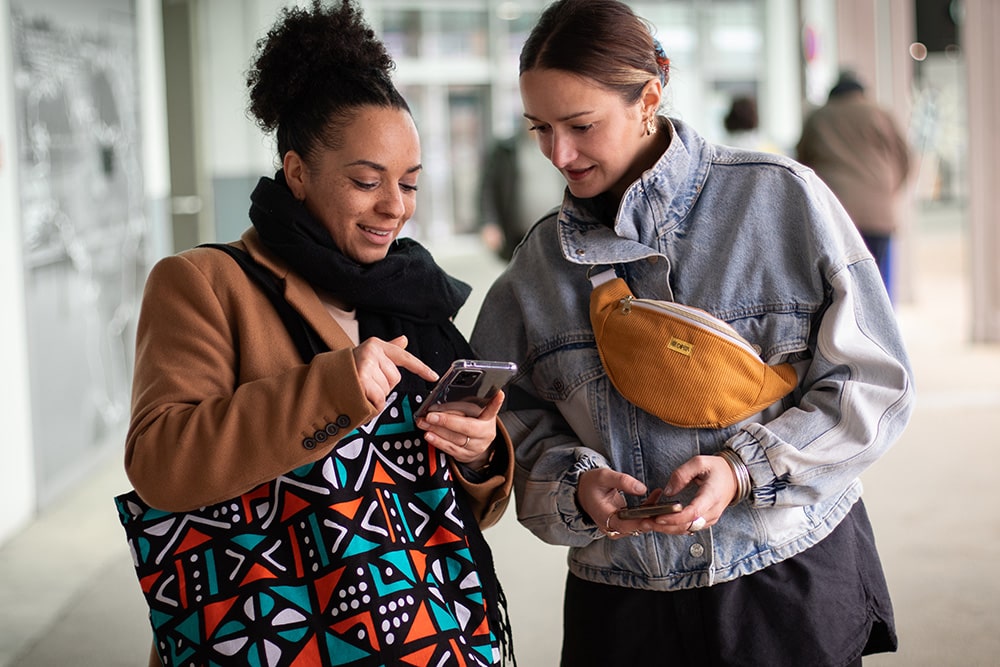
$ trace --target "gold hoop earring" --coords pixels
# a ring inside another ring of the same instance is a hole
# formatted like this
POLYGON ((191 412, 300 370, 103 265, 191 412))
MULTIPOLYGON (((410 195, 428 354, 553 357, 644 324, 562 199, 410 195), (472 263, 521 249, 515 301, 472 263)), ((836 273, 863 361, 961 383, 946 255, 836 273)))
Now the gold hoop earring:
POLYGON ((645 130, 647 136, 651 136, 656 133, 657 127, 653 116, 646 119, 645 130))

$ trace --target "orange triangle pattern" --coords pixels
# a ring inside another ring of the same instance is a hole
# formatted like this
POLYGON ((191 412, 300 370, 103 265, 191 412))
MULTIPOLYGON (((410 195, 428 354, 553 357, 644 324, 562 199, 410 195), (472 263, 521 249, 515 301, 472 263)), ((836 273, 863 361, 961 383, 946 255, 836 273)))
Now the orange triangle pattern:
POLYGON ((450 531, 441 526, 436 531, 426 542, 426 546, 436 546, 438 545, 461 540, 461 538, 450 531))
POLYGON ((314 586, 317 597, 320 604, 320 609, 324 612, 328 610, 329 603, 339 581, 346 568, 343 567, 319 578, 314 582, 314 586))
POLYGON ((139 579, 141 590, 145 593, 149 593, 153 585, 159 578, 162 572, 158 571, 154 573, 146 576, 139 579))
POLYGON ((414 619, 404 643, 409 643, 413 641, 418 640, 436 633, 436 628, 432 621, 425 602, 422 602, 419 606, 416 612, 414 619))
POLYGON ((187 533, 182 541, 175 551, 178 553, 184 552, 212 539, 211 537, 195 529, 190 529, 187 533))
POLYGON ((487 617, 484 617, 478 628, 474 631, 473 636, 489 635, 490 631, 487 617))
POLYGON ((390 485, 395 486, 396 482, 385 470, 380 461, 376 461, 372 472, 372 476, 370 482, 390 485))
POLYGON ((415 568, 418 580, 424 580, 426 575, 427 567, 426 563, 427 557, 423 551, 416 550, 412 550, 408 552, 415 568))
POLYGON ((204 621, 205 637, 212 637, 219 624, 238 599, 236 596, 228 599, 205 605, 202 616, 204 621))
POLYGON ((425 667, 431 664, 431 660, 436 649, 433 645, 428 647, 403 656, 406 664, 412 667, 425 667))
POLYGON ((284 492, 282 502, 282 514, 281 521, 283 522, 295 514, 309 507, 309 503, 301 498, 289 492, 284 492))
POLYGON ((303 649, 294 659, 289 667, 323 667, 323 661, 320 654, 317 636, 313 635, 303 649))
POLYGON ((276 575, 266 568, 259 564, 254 564, 241 582, 240 586, 244 586, 254 581, 269 578, 277 578, 276 575))
POLYGON ((361 504, 363 499, 359 497, 360 498, 347 502, 337 503, 329 506, 330 508, 340 513, 350 519, 354 518, 361 504))

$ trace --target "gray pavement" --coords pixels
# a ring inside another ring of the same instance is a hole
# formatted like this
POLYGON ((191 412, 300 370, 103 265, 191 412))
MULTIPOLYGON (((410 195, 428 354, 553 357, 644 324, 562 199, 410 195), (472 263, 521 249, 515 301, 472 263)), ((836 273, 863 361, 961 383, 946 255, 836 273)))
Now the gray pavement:
MULTIPOLYGON (((964 241, 953 212, 923 216, 912 257, 917 268, 914 303, 898 305, 898 315, 915 367, 919 401, 912 422, 897 446, 864 476, 865 495, 893 597, 901 643, 900 652, 865 659, 868 666, 1000 665, 1000 480, 997 476, 996 432, 1000 429, 1000 346, 979 346, 968 343, 969 299, 964 241)), ((128 487, 118 457, 102 462, 94 476, 0 548, 0 666, 33 667, 80 665, 108 667, 145 665, 150 638, 146 613, 111 498, 128 487)), ((512 508, 498 526, 486 531, 508 599, 520 667, 557 666, 566 550, 541 543, 515 522, 512 508)), ((443 265, 475 286, 473 298, 457 322, 467 332, 487 286, 503 266, 470 238, 434 252, 443 265)))

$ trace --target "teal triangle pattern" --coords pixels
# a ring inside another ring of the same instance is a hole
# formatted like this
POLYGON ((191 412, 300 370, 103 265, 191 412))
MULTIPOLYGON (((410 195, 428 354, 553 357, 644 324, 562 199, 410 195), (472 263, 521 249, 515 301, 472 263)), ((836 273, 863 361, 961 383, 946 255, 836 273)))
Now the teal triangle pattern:
POLYGON ((348 643, 333 634, 326 633, 326 643, 330 658, 330 663, 331 667, 341 665, 345 665, 355 661, 368 657, 370 653, 348 643))
POLYGON ((416 582, 417 578, 412 566, 409 556, 405 552, 399 551, 394 551, 382 556, 382 559, 393 564, 411 582, 416 582))
POLYGON ((244 548, 248 551, 254 551, 257 546, 266 538, 266 536, 257 534, 242 534, 231 537, 231 540, 244 548))
POLYGON ((308 587, 304 586, 299 586, 295 587, 289 586, 276 586, 271 589, 272 591, 308 614, 312 612, 312 605, 310 600, 308 587))
POLYGON ((433 600, 429 600, 429 606, 432 611, 439 630, 443 632, 455 629, 459 627, 454 615, 433 600))
POLYGON ((188 616, 188 618, 176 625, 175 630, 186 638, 190 644, 198 645, 201 640, 200 625, 200 617, 197 612, 188 616))
POLYGON ((352 538, 350 543, 345 551, 345 556, 354 556, 358 554, 374 550, 380 547, 380 545, 356 535, 352 537, 352 538))
POLYGON ((433 489, 429 491, 419 492, 414 494, 432 510, 437 510, 443 499, 449 495, 448 490, 446 489, 433 489))

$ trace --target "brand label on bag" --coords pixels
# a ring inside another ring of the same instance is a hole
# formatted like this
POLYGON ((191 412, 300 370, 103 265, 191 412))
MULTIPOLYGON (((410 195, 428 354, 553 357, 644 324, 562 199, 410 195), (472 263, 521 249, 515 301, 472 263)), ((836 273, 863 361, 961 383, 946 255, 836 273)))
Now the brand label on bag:
POLYGON ((693 344, 676 338, 671 338, 668 347, 672 350, 686 356, 691 356, 693 349, 693 344))

